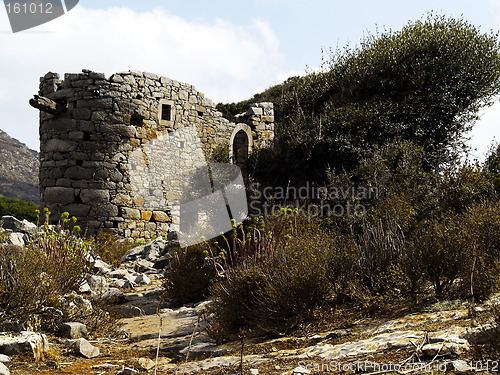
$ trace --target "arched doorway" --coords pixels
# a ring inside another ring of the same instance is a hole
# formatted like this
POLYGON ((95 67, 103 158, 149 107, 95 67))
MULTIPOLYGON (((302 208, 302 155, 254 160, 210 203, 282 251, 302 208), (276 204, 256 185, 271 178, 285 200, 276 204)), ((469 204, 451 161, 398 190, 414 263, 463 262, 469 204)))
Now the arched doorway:
POLYGON ((245 169, 244 167, 249 155, 252 151, 253 144, 252 133, 250 126, 239 122, 233 130, 230 139, 230 154, 232 163, 238 166, 242 169, 243 174, 245 175, 245 169))
POLYGON ((233 155, 233 163, 235 164, 243 170, 249 154, 249 141, 247 133, 243 130, 240 130, 235 134, 232 145, 233 155))

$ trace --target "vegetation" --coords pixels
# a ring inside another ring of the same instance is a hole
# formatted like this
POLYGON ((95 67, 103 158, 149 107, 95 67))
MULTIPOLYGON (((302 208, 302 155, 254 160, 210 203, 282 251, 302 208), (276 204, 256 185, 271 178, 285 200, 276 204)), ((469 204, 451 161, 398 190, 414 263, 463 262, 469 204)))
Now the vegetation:
MULTIPOLYGON (((470 301, 470 306, 500 290, 500 146, 492 149, 484 164, 464 162, 458 157, 465 131, 470 128, 480 107, 489 104, 500 89, 500 63, 498 37, 494 34, 484 34, 464 20, 430 16, 424 20, 411 23, 398 32, 388 31, 366 38, 358 48, 332 52, 324 71, 290 79, 283 84, 270 89, 252 100, 271 100, 277 102, 278 138, 275 147, 259 152, 250 159, 251 180, 272 187, 301 187, 307 181, 326 188, 326 194, 312 194, 298 202, 306 207, 322 204, 315 214, 288 206, 288 198, 260 197, 265 202, 280 208, 269 215, 256 217, 243 223, 232 222, 232 230, 215 240, 179 250, 165 272, 166 295, 173 305, 192 303, 210 297, 208 331, 220 341, 254 335, 282 335, 321 316, 354 307, 366 314, 389 314, 398 310, 439 303, 446 299, 470 301), (362 207, 358 214, 335 214, 335 207, 362 207)), ((58 307, 57 296, 74 291, 90 266, 88 260, 89 244, 76 236, 74 223, 65 215, 60 226, 52 229, 45 223, 43 233, 36 236, 25 249, 0 245, 0 312, 26 318, 44 307, 58 307)), ((125 245, 114 245, 113 237, 102 235, 96 239, 100 255, 107 261, 115 264, 126 249, 125 245)), ((227 144, 212 151, 211 162, 227 162, 229 157, 227 144)), ((228 116, 242 110, 243 103, 218 106, 228 116)), ((193 183, 190 193, 201 194, 193 183)))
POLYGON ((181 306, 188 303, 198 302, 209 296, 211 281, 215 278, 216 271, 212 265, 204 260, 208 257, 207 244, 202 244, 189 247, 176 254, 165 274, 166 280, 164 285, 166 296, 170 301, 173 306, 181 306))
POLYGON ((20 220, 24 220, 25 219, 31 222, 36 223, 38 218, 35 212, 39 207, 35 203, 22 201, 12 198, 4 197, 0 196, 0 217, 7 215, 15 217, 20 220))
POLYGON ((75 218, 69 218, 69 214, 64 213, 61 218, 61 223, 55 227, 50 227, 48 223, 48 217, 50 213, 46 211, 45 222, 35 236, 25 248, 4 244, 0 244, 0 313, 5 316, 13 317, 23 322, 28 320, 35 314, 42 314, 51 308, 58 308, 61 302, 60 297, 74 291, 77 291, 85 276, 92 266, 90 262, 90 243, 83 240, 76 235, 80 229, 75 223, 75 218))
POLYGON ((316 309, 334 302, 338 292, 345 292, 345 286, 354 268, 354 245, 352 241, 345 242, 322 230, 319 220, 308 221, 289 210, 282 210, 278 216, 265 220, 257 218, 246 230, 242 225, 235 227, 231 236, 224 245, 229 246, 229 251, 222 250, 222 261, 220 265, 224 276, 212 289, 212 324, 210 329, 213 336, 222 338, 236 334, 242 330, 256 334, 276 334, 285 332, 300 322, 308 319, 316 309))
POLYGON ((369 158, 382 147, 397 141, 408 141, 424 149, 425 154, 424 165, 426 171, 435 170, 454 159, 463 146, 464 132, 470 129, 480 108, 491 103, 500 88, 499 35, 491 33, 485 34, 464 20, 429 15, 426 19, 410 23, 400 31, 389 31, 366 37, 358 47, 331 51, 322 71, 291 79, 273 90, 277 122, 277 138, 275 147, 255 154, 252 167, 255 176, 271 184, 299 184, 305 181, 324 183, 327 170, 339 171, 354 171, 363 159, 369 158))
MULTIPOLYGON (((483 165, 460 161, 459 154, 464 148, 464 133, 472 127, 479 109, 491 103, 500 90, 499 38, 495 33, 484 33, 464 20, 431 15, 424 19, 410 23, 400 31, 385 31, 364 39, 359 47, 330 51, 322 71, 292 78, 260 95, 275 103, 277 123, 277 139, 274 147, 254 153, 249 163, 252 179, 266 186, 300 187, 310 183, 343 193, 308 197, 299 202, 307 207, 321 203, 321 218, 312 218, 303 212, 282 210, 279 216, 258 218, 255 222, 235 225, 233 231, 205 250, 213 264, 211 319, 210 332, 219 339, 233 338, 242 334, 281 334, 314 317, 314 311, 354 304, 371 313, 388 313, 402 306, 416 306, 427 301, 462 298, 472 302, 484 299, 499 289, 500 257, 499 148, 493 149, 483 165), (331 215, 331 208, 349 205, 363 207, 361 215, 331 215), (373 194, 358 194, 358 188, 375 189, 373 194)), ((218 106, 220 110, 234 116, 250 102, 260 100, 257 96, 249 101, 218 106)), ((283 198, 268 197, 266 203, 282 206, 291 203, 283 198)))

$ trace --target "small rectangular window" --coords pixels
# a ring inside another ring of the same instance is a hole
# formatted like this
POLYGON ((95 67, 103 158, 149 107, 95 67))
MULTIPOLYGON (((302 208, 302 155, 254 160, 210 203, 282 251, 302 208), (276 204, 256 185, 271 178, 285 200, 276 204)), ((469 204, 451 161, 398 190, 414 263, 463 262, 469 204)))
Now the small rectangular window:
POLYGON ((172 121, 171 116, 171 105, 167 104, 162 104, 161 107, 161 120, 168 121, 172 121))

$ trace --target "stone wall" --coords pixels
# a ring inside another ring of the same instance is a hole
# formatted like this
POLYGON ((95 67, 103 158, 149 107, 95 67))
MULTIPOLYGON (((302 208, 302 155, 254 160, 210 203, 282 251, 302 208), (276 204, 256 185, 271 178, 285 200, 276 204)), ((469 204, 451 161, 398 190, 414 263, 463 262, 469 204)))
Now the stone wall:
MULTIPOLYGON (((131 159, 140 149, 147 159, 145 150, 155 151, 155 155, 161 154, 162 160, 170 160, 173 155, 167 150, 173 144, 178 144, 178 156, 194 160, 194 164, 207 158, 218 145, 228 145, 231 154, 243 135, 248 137, 247 155, 254 149, 270 145, 274 136, 274 118, 272 102, 255 104, 244 114, 237 116, 235 123, 226 120, 210 100, 192 86, 150 73, 131 71, 114 74, 108 78, 101 73, 85 70, 77 74, 66 74, 62 80, 57 73, 47 73, 40 81, 39 95, 35 97, 37 104, 43 101, 44 105, 33 105, 40 110, 40 192, 42 204, 52 212, 52 220, 58 220, 61 213, 66 211, 75 216, 88 235, 107 230, 120 236, 141 239, 148 239, 177 229, 179 214, 171 203, 178 195, 176 178, 151 182, 151 173, 138 182, 135 169, 141 167, 131 159), (186 129, 185 136, 201 140, 199 145, 189 139, 170 139, 173 143, 160 143, 180 129, 186 129), (132 187, 141 183, 152 192, 147 197, 139 195, 132 187), (188 129, 195 129, 196 134, 191 134, 188 129)), ((182 171, 171 172, 182 180, 182 171)))

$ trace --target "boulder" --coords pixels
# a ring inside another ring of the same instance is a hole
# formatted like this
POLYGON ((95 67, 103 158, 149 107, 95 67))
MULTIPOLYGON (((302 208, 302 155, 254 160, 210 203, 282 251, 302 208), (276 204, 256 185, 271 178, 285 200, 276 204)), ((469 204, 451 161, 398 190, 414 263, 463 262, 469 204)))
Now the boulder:
POLYGON ((68 323, 63 323, 60 328, 60 336, 64 338, 72 339, 87 338, 88 336, 88 331, 86 325, 83 324, 78 322, 66 322, 68 323))
POLYGON ((145 245, 142 254, 142 258, 152 262, 154 262, 160 258, 164 254, 168 247, 168 243, 161 238, 158 238, 145 245))
POLYGON ((143 272, 157 272, 157 271, 154 267, 153 269, 154 263, 145 259, 140 259, 134 262, 134 267, 135 271, 142 273, 143 272))
POLYGON ((89 284, 85 279, 80 286, 79 288, 79 292, 83 294, 89 294, 93 291, 92 290, 89 284))
POLYGON ((156 260, 156 261, 153 266, 154 269, 160 270, 164 269, 170 262, 170 261, 173 257, 172 256, 170 253, 167 253, 163 255, 163 256, 156 260))
POLYGON ((36 361, 40 360, 43 354, 49 351, 48 341, 45 335, 26 331, 22 331, 20 335, 12 336, 9 335, 0 337, 0 354, 9 355, 13 355, 24 352, 30 352, 36 361))
POLYGON ((129 250, 122 256, 120 260, 122 263, 131 262, 135 261, 142 253, 144 249, 144 246, 138 246, 129 250))
POLYGON ((74 292, 62 297, 60 301, 66 316, 84 315, 88 315, 93 312, 93 307, 91 302, 87 299, 80 295, 74 292))
POLYGON ((0 363, 0 375, 10 375, 10 372, 8 368, 2 363, 0 363))
POLYGON ((13 232, 21 233, 33 236, 37 233, 37 228, 35 224, 30 222, 26 220, 21 221, 12 216, 2 216, 2 225, 3 229, 7 230, 11 230, 13 232))
POLYGON ((24 247, 26 244, 26 235, 22 233, 14 232, 10 232, 12 233, 8 233, 9 237, 10 243, 16 246, 24 247))
POLYGON ((98 259, 96 260, 95 260, 93 268, 94 273, 104 275, 108 275, 111 271, 112 266, 99 259, 98 259))
POLYGON ((84 338, 80 338, 75 340, 68 340, 66 345, 76 353, 88 359, 97 357, 100 353, 99 348, 94 346, 84 338))
POLYGON ((139 307, 132 305, 127 304, 123 304, 123 305, 116 306, 113 310, 118 316, 125 318, 129 318, 142 316, 146 315, 144 311, 144 310, 139 307))
POLYGON ((11 361, 10 357, 6 356, 8 355, 0 354, 0 363, 9 363, 11 361))
POLYGON ((107 281, 105 277, 103 276, 95 275, 91 275, 86 280, 92 291, 97 292, 104 292, 109 286, 107 281))
POLYGON ((120 304, 126 302, 127 300, 126 296, 119 289, 115 288, 110 288, 109 290, 104 293, 101 297, 101 301, 102 300, 107 303, 114 304, 120 304))
POLYGON ((151 280, 147 275, 143 274, 139 274, 135 279, 135 284, 140 285, 147 285, 151 283, 151 280))

